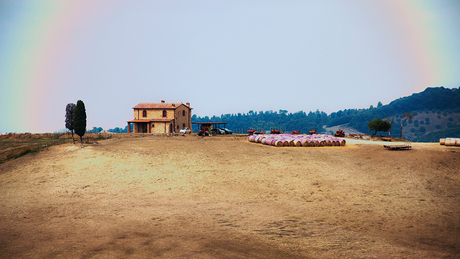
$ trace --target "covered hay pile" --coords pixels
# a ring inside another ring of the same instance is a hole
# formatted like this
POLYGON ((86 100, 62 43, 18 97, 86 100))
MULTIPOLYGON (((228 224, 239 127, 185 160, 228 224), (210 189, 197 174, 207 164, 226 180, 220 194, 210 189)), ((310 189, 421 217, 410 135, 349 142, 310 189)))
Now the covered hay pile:
POLYGON ((323 134, 305 135, 279 134, 263 134, 259 135, 252 135, 247 138, 251 142, 274 146, 279 147, 287 146, 300 147, 312 147, 335 146, 345 146, 346 142, 344 139, 338 138, 328 135, 323 134))

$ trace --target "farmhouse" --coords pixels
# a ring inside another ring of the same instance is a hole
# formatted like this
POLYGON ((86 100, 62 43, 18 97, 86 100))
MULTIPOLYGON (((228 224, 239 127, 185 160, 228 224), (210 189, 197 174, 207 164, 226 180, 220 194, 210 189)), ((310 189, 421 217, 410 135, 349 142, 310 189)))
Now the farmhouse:
POLYGON ((128 121, 128 133, 168 133, 179 132, 180 129, 185 128, 191 128, 191 110, 190 103, 182 104, 184 103, 166 103, 163 99, 160 103, 140 103, 133 108, 134 112, 134 120, 128 121), (133 126, 131 132, 131 125, 133 126))

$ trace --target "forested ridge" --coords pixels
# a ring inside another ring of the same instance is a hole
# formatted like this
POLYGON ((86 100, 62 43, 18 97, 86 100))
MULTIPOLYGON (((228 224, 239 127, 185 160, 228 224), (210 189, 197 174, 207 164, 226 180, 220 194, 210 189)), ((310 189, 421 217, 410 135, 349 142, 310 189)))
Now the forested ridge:
POLYGON ((377 118, 392 121, 392 136, 399 135, 402 114, 409 112, 415 115, 414 119, 404 123, 408 137, 414 138, 419 141, 433 141, 444 134, 449 134, 449 137, 460 137, 460 88, 449 89, 442 87, 430 87, 421 92, 397 99, 384 106, 379 102, 375 108, 372 104, 368 109, 347 109, 327 114, 320 110, 307 112, 301 111, 291 113, 286 110, 272 111, 249 111, 248 113, 226 114, 219 116, 207 117, 192 116, 192 122, 226 122, 228 128, 236 132, 244 132, 248 129, 262 130, 279 129, 286 132, 298 130, 306 134, 311 128, 323 133, 327 133, 323 126, 331 127, 341 125, 345 125, 363 133, 372 134, 369 130, 368 122, 377 118))

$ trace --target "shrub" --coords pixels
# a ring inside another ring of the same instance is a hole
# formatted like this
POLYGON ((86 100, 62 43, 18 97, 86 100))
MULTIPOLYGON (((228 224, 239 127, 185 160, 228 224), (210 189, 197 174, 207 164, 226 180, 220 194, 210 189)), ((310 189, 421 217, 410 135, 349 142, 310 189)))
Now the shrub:
POLYGON ((451 121, 455 120, 451 117, 447 119, 449 120, 447 121, 451 121))
POLYGON ((441 129, 441 126, 439 125, 434 126, 437 128, 435 129, 441 129))
POLYGON ((420 127, 419 131, 423 133, 427 132, 426 131, 425 127, 421 126, 423 127, 420 127))
POLYGON ((415 128, 411 128, 410 131, 413 133, 415 133, 415 128))
POLYGON ((426 123, 422 120, 421 119, 419 123, 421 124, 423 124, 426 123))

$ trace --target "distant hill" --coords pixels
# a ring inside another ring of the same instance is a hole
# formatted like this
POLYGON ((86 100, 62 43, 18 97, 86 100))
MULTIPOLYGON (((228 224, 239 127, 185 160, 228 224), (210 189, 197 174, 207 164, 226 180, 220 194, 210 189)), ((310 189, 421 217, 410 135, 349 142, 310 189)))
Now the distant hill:
POLYGON ((460 131, 454 129, 460 124, 460 89, 447 89, 443 87, 430 88, 430 87, 419 93, 415 93, 410 96, 400 98, 380 107, 361 110, 352 110, 348 116, 342 116, 341 112, 331 113, 331 119, 328 124, 328 127, 345 124, 362 132, 370 133, 367 126, 368 122, 376 118, 390 119, 394 118, 392 130, 394 137, 396 132, 399 134, 402 115, 407 112, 414 114, 414 118, 406 123, 403 128, 403 136, 419 141, 438 141, 434 136, 445 134, 452 134, 457 135, 451 137, 456 137, 460 136, 460 131), (428 134, 439 131, 438 135, 428 134))
POLYGON ((399 137, 402 114, 409 112, 415 115, 413 119, 406 122, 403 128, 403 137, 416 141, 436 142, 443 137, 460 137, 460 89, 449 89, 442 87, 430 87, 421 92, 394 100, 387 105, 383 105, 379 102, 378 106, 365 109, 348 109, 334 112, 329 115, 320 111, 306 113, 302 111, 291 113, 285 110, 258 112, 250 111, 246 114, 224 114, 219 117, 203 117, 193 116, 192 121, 197 122, 210 121, 227 122, 228 127, 235 132, 245 133, 249 129, 263 130, 267 132, 271 129, 280 129, 286 132, 300 130, 305 133, 314 128, 319 132, 326 133, 326 127, 344 126, 355 129, 356 131, 371 134, 367 125, 372 120, 377 118, 393 120, 392 136, 399 137))

